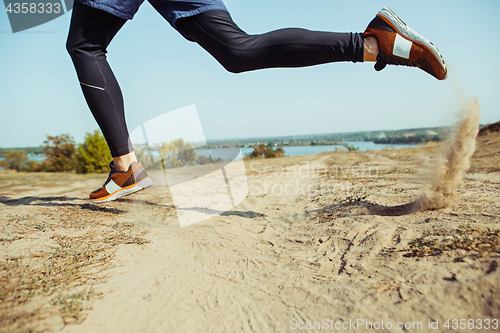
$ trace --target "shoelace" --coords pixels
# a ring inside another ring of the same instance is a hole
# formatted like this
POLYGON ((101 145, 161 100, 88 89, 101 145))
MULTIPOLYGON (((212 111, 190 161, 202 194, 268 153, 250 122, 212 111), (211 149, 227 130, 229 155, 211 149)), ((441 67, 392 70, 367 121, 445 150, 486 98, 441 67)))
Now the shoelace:
POLYGON ((106 181, 105 182, 103 186, 104 187, 108 184, 111 179, 112 176, 117 173, 116 167, 115 166, 113 162, 114 161, 110 162, 109 166, 111 170, 106 181))

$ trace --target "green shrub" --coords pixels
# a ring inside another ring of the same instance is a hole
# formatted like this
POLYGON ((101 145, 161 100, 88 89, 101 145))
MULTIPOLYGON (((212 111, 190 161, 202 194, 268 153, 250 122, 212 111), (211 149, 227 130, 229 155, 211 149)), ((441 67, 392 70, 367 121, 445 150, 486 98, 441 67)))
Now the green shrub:
POLYGON ((44 171, 44 164, 39 162, 35 160, 29 160, 22 169, 22 171, 31 172, 39 172, 44 171))
POLYGON ((76 168, 75 167, 77 173, 105 173, 109 172, 109 164, 112 159, 112 157, 105 139, 99 130, 95 130, 94 133, 86 133, 85 139, 83 144, 79 144, 75 154, 76 168))

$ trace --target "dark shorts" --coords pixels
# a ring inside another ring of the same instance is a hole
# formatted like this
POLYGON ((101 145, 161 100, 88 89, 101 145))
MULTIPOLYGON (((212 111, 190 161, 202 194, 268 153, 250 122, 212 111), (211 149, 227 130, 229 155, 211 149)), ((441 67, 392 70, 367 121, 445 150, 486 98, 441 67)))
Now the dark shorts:
MULTIPOLYGON (((211 10, 227 10, 222 0, 194 0, 190 1, 186 0, 148 0, 155 9, 177 30, 176 23, 177 19, 193 16, 211 10)), ((88 6, 105 11, 121 18, 131 20, 144 0, 74 0, 88 6)))

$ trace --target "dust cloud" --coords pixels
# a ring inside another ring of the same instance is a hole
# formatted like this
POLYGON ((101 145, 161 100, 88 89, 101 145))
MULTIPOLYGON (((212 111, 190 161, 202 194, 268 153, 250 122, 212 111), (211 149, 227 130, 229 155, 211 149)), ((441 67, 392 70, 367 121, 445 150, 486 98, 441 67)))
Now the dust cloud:
POLYGON ((477 98, 472 98, 465 102, 462 109, 459 114, 460 120, 451 131, 448 138, 443 144, 435 164, 431 167, 429 177, 424 187, 422 196, 414 203, 413 210, 417 211, 422 210, 435 210, 449 207, 457 196, 456 189, 462 182, 464 174, 469 167, 470 163, 470 159, 475 149, 475 142, 477 134, 479 130, 480 108, 477 98))

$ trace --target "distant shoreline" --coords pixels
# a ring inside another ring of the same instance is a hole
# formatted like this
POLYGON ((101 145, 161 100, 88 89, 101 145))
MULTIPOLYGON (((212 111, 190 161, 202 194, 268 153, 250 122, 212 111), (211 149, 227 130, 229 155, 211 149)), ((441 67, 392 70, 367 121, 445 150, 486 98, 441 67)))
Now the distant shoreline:
MULTIPOLYGON (((292 135, 269 137, 236 138, 208 140, 212 147, 247 147, 258 144, 267 144, 271 143, 275 146, 287 146, 336 145, 341 145, 347 142, 359 142, 363 141, 370 142, 375 142, 378 140, 399 140, 390 142, 392 144, 404 143, 405 144, 418 142, 409 142, 408 138, 417 137, 433 136, 442 139, 447 135, 450 127, 427 127, 423 128, 418 128, 395 130, 385 130, 367 131, 334 133, 312 134, 302 135, 292 135)), ((28 154, 32 154, 39 155, 44 153, 42 145, 35 147, 24 147, 0 148, 0 157, 3 157, 6 150, 23 150, 28 154)))
MULTIPOLYGON (((285 156, 296 156, 320 154, 321 153, 338 150, 347 151, 346 144, 353 150, 366 151, 372 151, 390 149, 413 148, 417 147, 420 145, 412 144, 378 144, 371 142, 365 141, 353 142, 334 143, 317 145, 307 144, 282 146, 285 152, 285 156)), ((46 159, 44 154, 28 154, 29 159, 41 162, 46 159)), ((253 149, 252 147, 237 147, 241 150, 243 157, 251 153, 253 149)), ((207 155, 208 153, 203 151, 208 150, 208 149, 201 148, 195 149, 198 155, 207 155)), ((212 150, 222 149, 226 149, 226 147, 211 147, 212 150)), ((4 157, 0 155, 0 160, 4 160, 4 157)))

